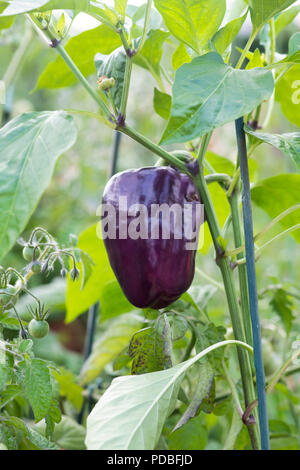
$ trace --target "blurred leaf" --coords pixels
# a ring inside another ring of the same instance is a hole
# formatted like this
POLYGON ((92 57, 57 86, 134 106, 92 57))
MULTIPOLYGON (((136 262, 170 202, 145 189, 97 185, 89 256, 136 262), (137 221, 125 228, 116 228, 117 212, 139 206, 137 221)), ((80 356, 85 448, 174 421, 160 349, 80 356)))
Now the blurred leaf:
MULTIPOLYGON (((93 60, 95 55, 100 52, 102 54, 109 54, 121 45, 120 36, 112 29, 108 26, 103 24, 93 29, 89 30, 69 39, 65 47, 66 51, 71 57, 84 76, 94 73, 94 69, 93 60)), ((65 87, 77 82, 77 79, 59 55, 54 62, 50 62, 40 76, 36 85, 34 91, 41 88, 58 88, 65 87)))
POLYGON ((169 35, 169 33, 165 31, 156 29, 158 30, 151 30, 148 34, 147 38, 142 48, 137 55, 134 56, 134 63, 144 68, 152 73, 155 78, 160 77, 160 63, 162 55, 164 42, 165 42, 169 35))
POLYGON ((271 450, 299 450, 299 440, 297 436, 291 436, 288 434, 285 436, 281 435, 280 437, 272 436, 271 434, 270 447, 271 445, 271 450))
POLYGON ((72 9, 80 11, 87 11, 89 7, 90 1, 88 0, 24 0, 6 0, 0 3, 0 9, 6 6, 5 10, 1 14, 7 16, 26 13, 27 12, 36 10, 41 11, 46 11, 56 9, 72 9))
POLYGON ((102 298, 102 293, 104 303, 103 308, 105 319, 114 315, 114 308, 118 309, 117 316, 124 312, 124 305, 128 306, 128 310, 132 310, 133 308, 126 299, 122 291, 112 284, 104 289, 106 285, 112 281, 116 281, 115 276, 110 266, 103 241, 97 237, 96 225, 93 225, 89 228, 81 233, 77 246, 87 253, 95 264, 93 271, 83 290, 81 290, 80 282, 73 282, 69 277, 67 284, 66 307, 67 311, 66 320, 66 324, 76 319, 80 314, 85 312, 88 308, 102 298), (118 300, 106 297, 110 287, 116 292, 118 292, 118 300), (111 300, 111 306, 108 304, 111 300), (120 306, 116 305, 120 302, 120 306))
POLYGON ((87 282, 91 276, 93 271, 94 263, 93 261, 87 253, 81 251, 82 274, 82 278, 81 287, 82 290, 84 288, 87 282))
POLYGON ((271 96, 274 86, 272 72, 257 68, 250 70, 237 70, 225 64, 218 53, 209 53, 199 57, 194 58, 191 63, 182 65, 176 72, 172 95, 172 105, 170 118, 161 140, 164 144, 171 143, 187 142, 252 111, 256 107, 264 100, 271 96))
POLYGON ((228 23, 218 31, 212 38, 212 42, 217 51, 221 56, 224 53, 233 41, 239 32, 247 16, 247 11, 242 17, 234 19, 228 23))
POLYGON ((250 11, 251 17, 252 22, 255 28, 260 28, 263 24, 267 22, 278 13, 285 9, 297 0, 264 0, 263 2, 260 0, 249 0, 250 11))
POLYGON ((166 369, 172 366, 172 358, 171 329, 166 315, 164 315, 158 319, 154 327, 146 328, 135 333, 131 339, 128 351, 128 355, 133 359, 132 362, 131 374, 134 375, 152 372, 166 369))
POLYGON ((60 368, 58 372, 54 370, 52 374, 58 383, 59 387, 60 395, 67 398, 70 403, 74 406, 77 411, 80 411, 83 401, 83 391, 82 386, 78 385, 76 376, 70 371, 64 368, 60 368))
POLYGON ((106 283, 103 287, 101 293, 101 322, 109 319, 131 311, 136 309, 127 299, 124 294, 119 284, 115 279, 106 283))
POLYGON ((200 416, 190 420, 183 426, 178 429, 167 436, 168 448, 171 450, 185 450, 183 451, 192 450, 200 450, 205 448, 207 441, 208 436, 207 431, 200 416))
MULTIPOLYGON (((85 450, 85 446, 84 442, 85 436, 85 428, 79 424, 69 416, 64 416, 63 414, 61 421, 56 425, 53 433, 52 440, 61 448, 67 450, 85 450)), ((42 435, 45 436, 46 427, 44 419, 42 421, 34 425, 34 430, 35 430, 42 435)))
MULTIPOLYGON (((261 181, 257 183, 252 187, 251 192, 252 201, 269 215, 272 219, 276 217, 281 213, 294 205, 299 199, 300 175, 296 174, 282 174, 261 181)), ((291 227, 299 223, 299 218, 300 210, 297 210, 283 218, 279 223, 284 229, 291 227)), ((300 244, 300 230, 295 230, 289 234, 300 244)))
POLYGON ((0 130, 0 152, 1 156, 0 191, 0 259, 9 251, 24 228, 37 205, 40 198, 50 182, 55 165, 59 156, 73 145, 77 136, 77 132, 73 118, 62 111, 26 113, 12 120, 0 130))
POLYGON ((46 416, 52 401, 52 388, 50 379, 50 375, 47 364, 40 359, 33 358, 30 362, 26 363, 25 376, 25 383, 26 393, 33 410, 36 422, 38 422, 46 416))
MULTIPOLYGON (((300 50, 300 33, 294 33, 289 40, 289 45, 288 43, 289 49, 289 55, 293 55, 295 53, 300 50)), ((299 12, 300 10, 300 5, 299 7, 299 12)))
POLYGON ((123 48, 119 48, 107 57, 102 54, 97 53, 95 57, 95 64, 97 72, 97 77, 106 76, 109 78, 114 78, 116 82, 115 86, 110 90, 112 97, 117 108, 120 108, 122 94, 124 83, 124 78, 126 62, 126 55, 123 48))
POLYGON ((281 289, 276 289, 270 301, 270 305, 277 314, 278 314, 282 321, 288 334, 289 334, 292 326, 292 321, 294 317, 292 308, 293 304, 290 299, 285 290, 281 289))
POLYGON ((278 16, 276 17, 275 22, 275 26, 276 36, 287 26, 294 20, 300 11, 300 6, 298 5, 297 5, 290 8, 283 12, 278 16))
POLYGON ((116 11, 120 14, 121 18, 124 18, 125 16, 126 8, 127 4, 127 0, 114 0, 114 6, 116 11))
POLYGON ((182 65, 185 63, 189 63, 192 59, 187 51, 186 46, 182 43, 181 42, 175 51, 172 56, 172 65, 175 71, 182 65))
POLYGON ((282 151, 287 156, 292 159, 299 171, 300 169, 300 133, 298 132, 279 135, 280 134, 271 134, 256 132, 247 126, 245 126, 245 131, 252 136, 256 142, 258 141, 267 143, 282 151))
POLYGON ((276 100, 280 103, 282 111, 289 120, 294 124, 300 127, 300 115, 299 111, 300 97, 300 65, 295 65, 283 75, 283 77, 277 82, 276 87, 276 100))
POLYGON ((195 0, 192 2, 187 2, 184 0, 154 0, 154 5, 162 16, 167 27, 174 37, 188 45, 198 53, 206 46, 209 40, 216 32, 221 24, 226 10, 226 4, 225 0, 211 0, 208 2, 205 0, 195 0))
POLYGON ((101 336, 94 344, 92 353, 84 364, 81 373, 81 384, 84 385, 95 379, 102 371, 106 365, 114 360, 124 349, 129 343, 133 335, 142 325, 142 321, 136 315, 128 314, 129 315, 124 315, 111 321, 107 327, 105 332, 101 336))
POLYGON ((214 376, 214 372, 209 362, 199 365, 198 377, 199 377, 197 385, 194 393, 189 405, 174 428, 173 432, 183 426, 192 418, 196 415, 203 400, 209 396, 212 387, 214 376))
POLYGON ((46 416, 45 415, 46 430, 45 434, 47 439, 52 439, 53 432, 56 424, 58 424, 61 420, 61 413, 58 400, 57 398, 52 398, 52 400, 46 416))
POLYGON ((154 109, 157 114, 164 119, 168 119, 170 114, 171 106, 171 100, 172 102, 171 96, 166 93, 159 91, 155 86, 154 91, 154 97, 153 99, 154 109))

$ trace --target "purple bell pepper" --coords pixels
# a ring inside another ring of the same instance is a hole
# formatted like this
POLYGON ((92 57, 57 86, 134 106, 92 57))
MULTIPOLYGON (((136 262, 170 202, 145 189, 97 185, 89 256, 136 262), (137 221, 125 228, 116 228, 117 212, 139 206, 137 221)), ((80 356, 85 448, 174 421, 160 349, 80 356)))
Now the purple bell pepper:
POLYGON ((103 209, 102 216, 102 230, 105 244, 111 266, 125 295, 131 303, 137 307, 159 309, 166 307, 179 298, 190 286, 194 277, 196 249, 200 224, 199 213, 195 210, 197 205, 201 208, 199 194, 192 180, 186 175, 171 167, 162 166, 123 171, 113 176, 108 182, 104 190, 102 201, 102 208, 112 205, 113 211, 108 217, 109 211, 103 209), (170 210, 171 218, 163 216, 163 212, 155 212, 154 208, 163 204, 174 207, 183 214, 183 209, 189 211, 190 217, 175 217, 170 210), (189 238, 192 232, 186 234, 186 223, 189 219, 189 230, 193 231, 193 238, 189 238), (115 223, 115 231, 108 233, 108 225, 115 223), (193 249, 187 249, 187 244, 194 240, 193 249), (169 227, 170 233, 166 229, 165 236, 163 231, 165 226, 169 227), (134 236, 128 236, 132 226, 134 236))

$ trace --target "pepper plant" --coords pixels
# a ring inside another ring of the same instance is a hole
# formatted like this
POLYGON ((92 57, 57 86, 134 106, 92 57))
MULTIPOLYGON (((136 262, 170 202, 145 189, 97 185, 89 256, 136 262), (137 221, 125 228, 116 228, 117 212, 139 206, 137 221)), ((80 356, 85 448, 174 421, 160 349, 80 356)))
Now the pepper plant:
MULTIPOLYGON (((194 285, 175 302, 163 308, 137 308, 126 299, 109 265, 96 216, 95 224, 80 235, 77 248, 83 252, 81 266, 74 266, 68 277, 66 321, 70 322, 89 309, 92 326, 100 303, 100 322, 109 321, 109 326, 90 351, 94 327, 89 329, 88 352, 80 376, 81 385, 87 387, 103 374, 106 382, 116 375, 121 376, 107 382, 88 417, 84 405, 79 420, 86 419, 86 448, 91 449, 150 449, 173 448, 170 430, 176 435, 188 426, 193 426, 199 416, 229 405, 231 420, 229 433, 223 448, 270 449, 270 436, 266 396, 291 372, 291 365, 298 355, 298 349, 286 351, 278 367, 265 377, 259 301, 271 292, 274 309, 280 312, 289 335, 293 318, 290 298, 300 299, 296 287, 290 289, 275 283, 264 291, 257 289, 256 268, 265 247, 289 234, 299 243, 299 201, 300 135, 293 127, 299 125, 299 83, 300 41, 298 32, 289 38, 287 54, 278 53, 276 37, 299 15, 300 7, 294 0, 235 0, 231 7, 223 0, 154 0, 135 6, 124 0, 105 2, 85 0, 0 1, 0 27, 7 28, 15 21, 23 21, 24 34, 3 78, 7 91, 12 86, 30 43, 39 40, 52 49, 53 57, 36 81, 35 91, 45 88, 57 89, 79 83, 94 102, 94 107, 25 113, 7 122, 4 108, 2 112, 3 127, 0 131, 1 173, 0 204, 11 209, 1 212, 1 258, 11 249, 21 233, 50 181, 57 158, 74 144, 77 136, 74 117, 78 115, 99 120, 99 146, 102 126, 108 126, 116 136, 111 175, 116 171, 121 136, 128 137, 160 159, 160 163, 188 176, 198 192, 205 211, 205 224, 200 228, 206 250, 213 244, 216 264, 221 274, 223 283, 217 282, 201 270, 201 251, 197 255, 196 272, 211 288, 205 292, 194 285), (150 73, 155 82, 153 102, 155 112, 164 120, 158 144, 132 126, 127 107, 129 99, 134 99, 134 82, 135 66, 144 69, 145 81, 150 73), (249 166, 261 144, 268 144, 283 153, 293 166, 291 172, 251 184, 249 166), (237 141, 235 161, 212 155, 208 149, 215 130, 234 121, 237 141), (211 320, 207 302, 215 286, 225 294, 231 325, 217 325, 211 320), (268 127, 276 99, 280 103, 282 111, 290 122, 292 132, 279 134, 268 133, 268 127), (252 201, 273 218, 265 228, 253 234, 252 201), (81 11, 100 23, 95 27, 74 35, 71 28, 81 11), (251 25, 251 33, 244 48, 236 47, 236 41, 244 24, 251 25), (275 226, 283 229, 274 237, 270 236, 263 245, 258 242, 269 234, 275 226), (85 282, 73 282, 80 274, 85 282)), ((24 247, 24 257, 31 260, 30 271, 40 268, 41 247, 32 241, 24 247)), ((34 333, 37 321, 44 321, 46 313, 40 306, 28 330, 34 333)), ((47 258, 50 264, 70 252, 58 249, 47 258)), ((195 425, 193 432, 202 435, 208 431, 195 425)), ((45 413, 34 417, 49 419, 50 404, 45 413)), ((35 334, 45 335, 47 327, 35 334)), ((55 243, 49 238, 45 246, 55 243)), ((21 325, 21 336, 27 333, 21 325)))

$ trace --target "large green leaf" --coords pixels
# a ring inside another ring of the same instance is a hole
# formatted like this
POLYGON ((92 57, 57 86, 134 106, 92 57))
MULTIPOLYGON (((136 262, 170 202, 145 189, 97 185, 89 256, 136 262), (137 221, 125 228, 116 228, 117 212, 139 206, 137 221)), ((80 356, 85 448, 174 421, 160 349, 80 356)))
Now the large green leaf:
POLYGON ((18 237, 25 227, 40 198, 50 182, 56 161, 59 156, 74 144, 77 136, 77 131, 72 117, 61 111, 53 112, 36 112, 24 114, 12 120, 0 130, 0 245, 0 259, 12 247, 18 237))
MULTIPOLYGON (((272 218, 274 218, 289 208, 300 202, 300 174, 282 174, 261 181, 255 184, 251 191, 252 201, 261 208, 272 218)), ((281 220, 280 224, 283 228, 287 229, 299 223, 300 210, 298 210, 293 212, 281 220)), ((290 233, 299 244, 300 242, 300 230, 296 230, 290 233)))
POLYGON ((83 366, 81 373, 81 384, 84 385, 95 379, 103 370, 105 366, 119 356, 120 353, 128 346, 131 339, 135 332, 137 332, 142 326, 142 319, 133 314, 127 314, 113 320, 107 327, 105 332, 95 343, 91 354, 83 366))
POLYGON ((300 171, 300 133, 290 133, 279 135, 281 134, 270 134, 266 133, 256 132, 247 126, 245 126, 245 131, 253 137, 257 141, 262 143, 263 142, 267 143, 282 151, 286 155, 291 158, 296 166, 300 171))
POLYGON ((24 0, 7 0, 0 3, 0 9, 4 7, 4 11, 0 14, 4 16, 9 16, 26 13, 27 12, 36 10, 40 11, 44 11, 56 9, 71 9, 79 11, 87 11, 89 7, 90 1, 88 0, 24 0))
POLYGON ((156 77, 160 77, 160 63, 163 49, 163 45, 170 33, 162 30, 151 30, 142 48, 138 54, 134 58, 134 63, 148 70, 156 77))
POLYGON ((192 48, 198 53, 206 46, 208 42, 216 32, 221 24, 226 10, 226 0, 221 0, 155 0, 154 3, 157 9, 161 14, 168 29, 175 37, 192 48))
POLYGON ((87 429, 86 444, 88 450, 133 450, 153 450, 159 438, 165 421, 170 412, 174 409, 180 385, 186 372, 192 365, 203 357, 209 352, 233 342, 223 341, 206 349, 192 358, 169 369, 162 371, 139 375, 119 377, 113 380, 110 386, 103 395, 87 418, 87 429))
POLYGON ((167 120, 169 118, 171 106, 171 97, 169 94, 161 92, 156 88, 154 88, 154 94, 153 101, 154 109, 158 115, 167 120))
POLYGON ((93 270, 83 290, 80 282, 74 282, 69 278, 67 283, 66 304, 66 323, 73 321, 79 315, 84 312, 93 304, 99 300, 102 302, 102 295, 103 297, 104 318, 109 318, 123 313, 127 305, 127 312, 134 308, 126 299, 120 288, 116 287, 116 281, 115 276, 110 266, 103 241, 97 235, 95 224, 82 233, 79 238, 78 247, 88 254, 95 264, 93 270), (111 290, 111 281, 114 281, 114 294, 117 294, 117 300, 107 295, 111 290))
MULTIPOLYGON (((109 54, 121 45, 121 41, 119 35, 111 28, 103 24, 97 27, 82 33, 70 39, 65 46, 66 51, 74 61, 84 76, 88 76, 94 72, 94 65, 93 60, 96 53, 109 54)), ((58 88, 67 86, 76 83, 77 79, 59 55, 54 62, 50 62, 40 76, 35 89, 46 88, 58 88)))
POLYGON ((286 72, 276 85, 276 100, 280 103, 282 111, 289 120, 300 128, 300 115, 299 111, 300 97, 300 65, 294 65, 290 70, 286 72))
POLYGON ((255 28, 259 28, 277 14, 279 13, 295 2, 297 0, 249 0, 250 11, 252 22, 255 28))
POLYGON ((182 65, 176 72, 173 88, 173 99, 170 118, 166 129, 161 140, 164 144, 186 142, 202 135, 218 127, 250 112, 264 100, 271 96, 274 86, 272 72, 259 68, 248 70, 236 70, 224 63, 222 57, 218 54, 213 52, 202 56, 194 58, 191 63, 182 65))

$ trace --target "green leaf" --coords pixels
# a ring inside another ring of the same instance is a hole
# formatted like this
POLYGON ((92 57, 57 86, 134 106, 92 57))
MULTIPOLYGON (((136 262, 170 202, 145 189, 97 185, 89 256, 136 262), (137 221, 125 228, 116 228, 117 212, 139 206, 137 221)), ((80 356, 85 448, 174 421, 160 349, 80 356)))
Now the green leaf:
POLYGON ((30 362, 26 363, 25 376, 25 383, 26 393, 33 410, 36 422, 38 422, 46 416, 50 407, 52 400, 52 389, 49 370, 44 361, 35 358, 30 362))
POLYGON ((298 169, 300 170, 300 132, 291 133, 283 134, 271 134, 256 132, 247 126, 245 126, 245 131, 252 136, 253 136, 255 141, 268 143, 269 144, 281 151, 290 158, 291 158, 298 169))
POLYGON ((274 16, 282 11, 295 2, 297 0, 249 0, 249 4, 251 17, 252 22, 254 27, 258 29, 270 20, 274 16))
POLYGON ((127 0, 114 0, 114 7, 117 12, 118 12, 122 19, 126 18, 125 17, 126 8, 127 4, 127 0))
MULTIPOLYGON (((205 349, 209 346, 224 340, 224 336, 227 330, 222 326, 217 326, 213 323, 209 323, 201 327, 198 333, 198 337, 196 343, 196 351, 198 352, 205 349)), ((224 349, 218 349, 207 356, 206 360, 210 363, 211 366, 214 371, 219 370, 223 373, 223 367, 221 363, 224 353, 224 349)))
MULTIPOLYGON (((104 314, 106 318, 113 316, 113 310, 116 305, 114 299, 108 299, 105 291, 103 292, 104 287, 111 281, 116 281, 115 276, 110 266, 103 240, 97 237, 96 224, 81 233, 79 237, 78 247, 89 255, 95 264, 92 273, 83 289, 82 290, 79 282, 73 282, 69 277, 67 282, 66 305, 66 322, 68 323, 74 320, 80 314, 85 312, 88 308, 99 300, 102 302, 102 294, 104 301, 104 314), (109 300, 112 302, 112 307, 109 306, 109 300)), ((125 299, 124 295, 119 288, 118 293, 119 302, 121 302, 121 307, 117 314, 121 314, 124 304, 128 305, 128 311, 134 307, 125 299)), ((79 272, 83 268, 79 266, 79 272)))
MULTIPOLYGON (((288 49, 289 47, 289 56, 293 55, 300 50, 300 33, 294 33, 289 40, 288 49)), ((299 9, 300 11, 300 7, 299 5, 299 9)))
POLYGON ((128 312, 135 310, 135 307, 128 301, 123 292, 119 284, 116 280, 111 280, 104 285, 100 295, 101 301, 101 320, 104 321, 128 312))
POLYGON ((152 73, 155 78, 160 76, 160 63, 162 55, 164 42, 165 42, 169 35, 169 33, 165 31, 157 29, 158 30, 151 30, 142 48, 137 55, 134 56, 134 63, 148 70, 152 73))
POLYGON ((188 45, 198 53, 205 47, 210 39, 217 31, 222 22, 226 9, 226 4, 225 0, 210 0, 209 2, 205 0, 154 0, 155 6, 162 16, 167 27, 174 37, 188 45))
POLYGON ((290 299, 288 295, 284 289, 276 289, 270 301, 270 305, 277 314, 278 314, 282 321, 288 334, 291 332, 292 321, 294 317, 292 308, 293 304, 290 299))
POLYGON ((172 342, 170 325, 166 315, 164 315, 158 319, 154 327, 145 328, 134 334, 130 342, 128 351, 128 355, 133 359, 132 362, 131 374, 134 375, 152 372, 166 369, 172 366, 172 342))
POLYGON ((158 90, 157 88, 154 88, 154 94, 153 103, 155 112, 164 119, 168 120, 170 113, 171 107, 171 103, 172 101, 171 96, 158 90))
POLYGON ((95 57, 95 64, 97 72, 97 77, 106 76, 109 78, 114 78, 116 82, 115 86, 111 90, 111 94, 115 104, 117 108, 120 108, 123 87, 124 85, 124 80, 126 61, 126 55, 123 48, 119 48, 107 57, 102 54, 97 53, 95 57))
POLYGON ((50 406, 48 410, 47 414, 45 418, 46 428, 46 438, 51 439, 54 431, 55 425, 61 421, 61 414, 58 400, 55 398, 53 398, 50 406))
POLYGON ((172 65, 174 70, 176 71, 179 67, 185 63, 189 63, 192 60, 191 57, 187 51, 186 46, 182 43, 181 42, 175 51, 172 56, 172 65))
POLYGON ((1 15, 8 16, 22 14, 31 11, 45 11, 57 9, 68 9, 80 11, 87 11, 89 7, 90 0, 25 0, 6 0, 0 3, 0 10, 2 6, 2 3, 5 8, 1 15))
POLYGON ((58 383, 59 385, 59 391, 60 395, 67 398, 70 403, 74 406, 77 411, 80 411, 83 401, 83 391, 82 386, 78 385, 76 376, 70 371, 64 368, 60 368, 59 371, 53 371, 52 374, 58 383))
POLYGON ((1 156, 0 173, 0 259, 7 253, 23 230, 49 183, 58 157, 73 145, 77 136, 77 131, 72 117, 61 111, 26 113, 12 120, 0 130, 0 152, 1 156))
MULTIPOLYGON (((107 25, 103 24, 93 29, 89 30, 69 39, 65 47, 66 51, 74 61, 84 76, 88 76, 94 72, 93 59, 96 53, 109 54, 121 45, 121 41, 119 35, 107 25)), ((34 91, 41 88, 58 88, 65 87, 77 82, 77 79, 59 55, 54 62, 50 62, 40 76, 36 85, 34 91)))
POLYGON ((199 377, 197 385, 194 393, 189 405, 183 414, 173 430, 174 431, 185 425, 188 421, 196 415, 200 406, 205 399, 209 396, 212 387, 214 376, 214 372, 209 362, 204 363, 199 365, 198 377, 199 377))
POLYGON ((113 320, 106 329, 105 333, 94 343, 93 351, 83 366, 81 373, 81 384, 84 385, 95 379, 102 371, 106 365, 114 360, 128 345, 133 335, 142 325, 141 319, 135 315, 131 314, 127 314, 113 320))
MULTIPOLYGON (((56 425, 53 433, 52 440, 61 448, 67 450, 85 450, 85 446, 84 441, 86 432, 84 427, 79 424, 74 420, 71 417, 63 415, 61 421, 56 425)), ((45 436, 46 429, 46 425, 44 419, 42 421, 34 425, 34 430, 41 434, 43 436, 45 436)))
MULTIPOLYGON (((274 218, 287 209, 295 205, 295 201, 299 201, 300 174, 282 174, 261 181, 255 184, 252 189, 251 192, 252 201, 269 215, 272 219, 274 218)), ((280 225, 285 229, 289 228, 299 223, 300 210, 293 212, 285 217, 280 221, 280 225)), ((300 244, 300 230, 294 230, 290 235, 300 244)))
POLYGON ((216 53, 209 53, 203 56, 194 58, 191 63, 182 65, 176 72, 173 93, 171 115, 166 129, 161 140, 164 144, 186 142, 202 135, 239 117, 249 113, 263 101, 271 96, 274 86, 272 72, 263 69, 241 70, 236 70, 224 63, 220 55, 216 53))
POLYGON ((249 70, 258 67, 263 67, 264 65, 261 55, 260 51, 257 47, 254 52, 246 67, 246 70, 249 70))
POLYGON ((215 345, 203 351, 194 357, 169 369, 146 374, 120 377, 114 379, 91 412, 87 419, 87 428, 86 445, 88 450, 131 450, 153 450, 159 439, 165 420, 174 409, 180 386, 187 370, 196 362, 212 351, 229 343, 224 342, 215 345))
POLYGON ((300 11, 300 6, 296 5, 288 9, 280 14, 275 20, 275 28, 276 36, 287 26, 294 20, 300 11))
POLYGON ((167 437, 168 446, 169 450, 182 450, 186 451, 191 450, 200 450, 205 449, 207 442, 208 436, 206 427, 203 424, 203 420, 199 417, 195 417, 189 421, 182 427, 173 432, 169 435, 167 437))
POLYGON ((242 17, 234 19, 228 23, 218 31, 212 38, 212 42, 217 51, 221 56, 224 53, 233 41, 239 32, 247 16, 247 11, 242 17))
POLYGON ((299 111, 300 97, 300 65, 294 65, 290 70, 286 72, 276 85, 276 100, 280 103, 282 111, 289 120, 300 128, 300 115, 299 111))

